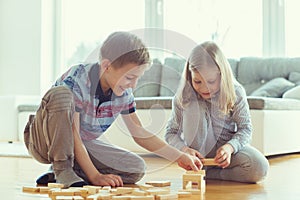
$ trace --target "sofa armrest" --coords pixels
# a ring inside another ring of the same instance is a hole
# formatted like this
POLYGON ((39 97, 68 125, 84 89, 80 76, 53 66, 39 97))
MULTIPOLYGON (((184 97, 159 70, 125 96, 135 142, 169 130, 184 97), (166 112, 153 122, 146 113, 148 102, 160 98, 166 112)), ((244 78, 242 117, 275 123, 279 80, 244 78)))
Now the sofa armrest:
POLYGON ((267 97, 260 97, 248 96, 247 99, 250 109, 265 110, 300 110, 300 100, 292 99, 273 98, 267 97))
POLYGON ((172 107, 172 101, 173 97, 169 96, 161 96, 157 97, 136 97, 135 100, 136 104, 136 108, 139 110, 140 109, 171 109, 172 107))

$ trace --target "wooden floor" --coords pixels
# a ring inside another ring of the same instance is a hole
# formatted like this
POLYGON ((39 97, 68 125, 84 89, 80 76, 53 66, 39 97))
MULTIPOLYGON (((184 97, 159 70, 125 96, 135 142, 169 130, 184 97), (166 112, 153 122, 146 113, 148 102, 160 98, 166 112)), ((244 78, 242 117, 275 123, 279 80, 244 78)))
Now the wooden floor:
MULTIPOLYGON (((292 154, 269 158, 270 166, 270 170, 266 179, 260 183, 256 184, 246 184, 224 181, 207 181, 206 186, 206 192, 202 199, 209 200, 219 199, 226 200, 236 200, 250 199, 269 200, 293 200, 300 199, 300 188, 299 184, 300 178, 300 174, 299 170, 300 166, 300 154, 292 154)), ((1 199, 14 200, 21 200, 50 199, 45 195, 35 195, 23 193, 21 192, 23 186, 34 186, 35 180, 38 176, 47 170, 48 166, 46 165, 40 164, 30 158, 0 157, 0 172, 1 176, 0 183, 0 191, 1 199)), ((172 190, 177 190, 182 188, 181 178, 184 171, 176 165, 156 157, 151 157, 145 157, 145 159, 148 164, 148 169, 145 177, 138 183, 143 183, 149 180, 170 180, 172 184, 172 190)))

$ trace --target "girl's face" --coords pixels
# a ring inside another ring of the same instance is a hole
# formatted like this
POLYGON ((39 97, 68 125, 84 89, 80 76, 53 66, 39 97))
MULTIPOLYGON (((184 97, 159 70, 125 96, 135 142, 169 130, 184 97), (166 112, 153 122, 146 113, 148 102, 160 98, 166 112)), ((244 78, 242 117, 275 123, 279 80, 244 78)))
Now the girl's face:
POLYGON ((220 72, 218 69, 211 69, 207 68, 199 71, 197 70, 191 70, 192 84, 193 87, 196 92, 204 99, 209 99, 212 97, 219 91, 220 87, 220 83, 221 79, 220 72))
MULTIPOLYGON (((111 88, 115 95, 120 96, 122 96, 125 90, 129 88, 135 88, 137 84, 138 80, 144 73, 147 67, 147 65, 142 65, 140 66, 134 63, 130 63, 117 68, 118 67, 109 66, 106 71, 105 78, 105 82, 103 86, 102 84, 102 87, 106 85, 107 89, 111 88)), ((101 88, 104 90, 105 92, 105 88, 101 88)))

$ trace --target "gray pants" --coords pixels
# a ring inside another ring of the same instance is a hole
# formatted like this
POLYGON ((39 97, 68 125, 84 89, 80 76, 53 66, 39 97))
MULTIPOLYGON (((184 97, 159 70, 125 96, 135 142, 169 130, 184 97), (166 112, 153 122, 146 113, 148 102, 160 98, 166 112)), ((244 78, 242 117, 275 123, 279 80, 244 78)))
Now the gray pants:
MULTIPOLYGON (((267 159, 256 149, 249 145, 245 147, 235 154, 231 154, 231 163, 227 168, 223 169, 219 167, 206 167, 206 179, 212 179, 225 180, 242 182, 251 183, 255 183, 261 181, 267 174, 269 167, 269 163, 267 159)), ((212 158, 215 156, 216 150, 223 144, 217 144, 207 156, 212 158)))
MULTIPOLYGON (((74 104, 73 95, 69 89, 63 86, 58 86, 50 89, 43 98, 40 106, 35 116, 31 115, 24 131, 24 140, 29 153, 39 162, 52 165, 57 180, 67 186, 72 184, 72 183, 84 180, 88 182, 87 177, 74 159, 74 142, 72 130, 73 115, 75 111, 74 108, 74 104)), ((135 183, 143 177, 145 170, 145 163, 143 159, 137 155, 115 146, 96 140, 91 141, 83 141, 94 165, 102 174, 115 174, 120 175, 124 183, 135 183)))

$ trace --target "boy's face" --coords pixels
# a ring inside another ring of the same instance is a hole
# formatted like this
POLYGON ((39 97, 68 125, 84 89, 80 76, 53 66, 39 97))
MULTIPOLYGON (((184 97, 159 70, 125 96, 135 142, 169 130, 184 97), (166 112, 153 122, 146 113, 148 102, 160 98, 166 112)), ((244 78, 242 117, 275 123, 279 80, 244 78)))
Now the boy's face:
POLYGON ((192 84, 193 87, 196 92, 204 99, 209 99, 212 97, 219 91, 220 87, 220 83, 221 79, 220 72, 221 71, 217 70, 207 68, 199 71, 195 70, 191 70, 192 84))
POLYGON ((107 70, 106 77, 105 75, 106 82, 108 85, 113 91, 115 95, 119 96, 123 95, 124 91, 129 88, 135 88, 137 84, 138 80, 144 73, 147 68, 148 65, 138 65, 134 63, 130 63, 124 65, 120 67, 116 67, 110 66, 107 70))

